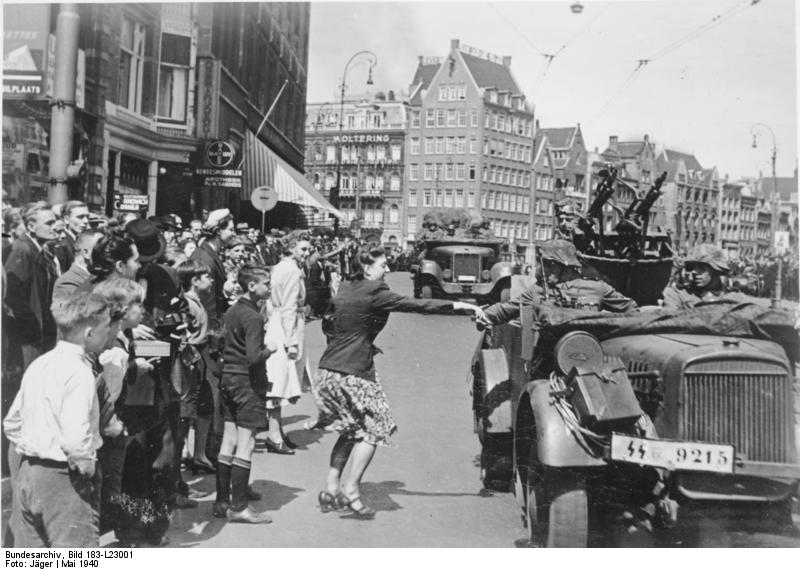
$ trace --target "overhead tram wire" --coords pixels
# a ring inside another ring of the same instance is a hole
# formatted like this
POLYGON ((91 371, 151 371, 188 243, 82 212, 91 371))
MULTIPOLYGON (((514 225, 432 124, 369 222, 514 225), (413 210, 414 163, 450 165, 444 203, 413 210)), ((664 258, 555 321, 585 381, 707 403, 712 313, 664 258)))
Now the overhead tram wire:
POLYGON ((592 120, 596 119, 602 115, 622 94, 625 88, 632 83, 644 68, 649 64, 660 59, 698 37, 747 8, 759 4, 762 0, 745 0, 723 13, 715 16, 709 21, 677 40, 662 48, 649 58, 637 60, 636 67, 623 83, 601 107, 595 114, 592 120))

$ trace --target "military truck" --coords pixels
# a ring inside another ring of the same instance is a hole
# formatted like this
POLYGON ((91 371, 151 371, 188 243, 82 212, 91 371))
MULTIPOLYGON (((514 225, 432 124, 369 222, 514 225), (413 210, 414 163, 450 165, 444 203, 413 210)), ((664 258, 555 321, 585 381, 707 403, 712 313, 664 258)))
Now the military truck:
POLYGON ((470 298, 476 299, 480 303, 509 300, 513 267, 511 262, 501 260, 501 251, 504 241, 490 238, 476 238, 453 236, 445 236, 440 238, 421 240, 417 247, 420 251, 418 263, 411 265, 414 297, 451 299, 470 298))
POLYGON ((485 486, 495 490, 514 490, 533 544, 554 547, 590 546, 594 537, 615 525, 642 528, 649 537, 684 522, 678 513, 705 514, 712 508, 717 515, 753 515, 768 529, 790 528, 792 501, 800 480, 797 389, 793 366, 798 357, 798 339, 790 313, 755 305, 719 304, 671 314, 661 308, 624 316, 544 306, 522 308, 520 320, 485 332, 471 366, 475 427, 482 445, 481 463, 485 486))

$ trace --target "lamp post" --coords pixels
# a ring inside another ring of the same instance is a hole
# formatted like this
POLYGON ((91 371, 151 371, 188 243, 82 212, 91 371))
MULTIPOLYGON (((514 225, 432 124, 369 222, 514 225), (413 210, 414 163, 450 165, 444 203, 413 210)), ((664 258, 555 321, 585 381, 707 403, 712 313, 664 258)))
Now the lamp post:
MULTIPOLYGON (((763 123, 757 123, 751 126, 751 133, 753 137, 752 147, 758 149, 756 129, 759 128, 766 129, 770 134, 772 138, 772 144, 771 159, 773 190, 771 201, 772 205, 771 227, 773 236, 776 234, 778 211, 776 204, 779 199, 777 188, 776 165, 777 146, 775 134, 771 127, 763 123)), ((782 296, 782 257, 778 255, 778 261, 774 296, 772 302, 773 306, 777 306, 778 302, 782 296)))
MULTIPOLYGON (((337 155, 336 184, 331 190, 329 198, 332 205, 335 209, 339 207, 339 198, 341 179, 342 153, 342 138, 344 123, 344 119, 343 115, 345 94, 347 86, 346 83, 347 74, 353 61, 361 56, 365 56, 369 64, 368 78, 366 84, 373 85, 372 74, 372 70, 377 64, 377 56, 372 52, 368 50, 361 50, 352 55, 344 67, 340 89, 339 130, 339 147, 337 155)), ((338 229, 338 218, 334 222, 336 229, 338 229)))

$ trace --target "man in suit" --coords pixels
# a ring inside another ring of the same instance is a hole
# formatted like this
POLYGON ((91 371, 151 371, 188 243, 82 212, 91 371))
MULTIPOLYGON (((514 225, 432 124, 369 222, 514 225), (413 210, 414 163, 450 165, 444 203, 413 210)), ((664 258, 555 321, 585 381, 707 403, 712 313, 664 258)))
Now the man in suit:
POLYGON ((82 285, 91 279, 91 275, 89 271, 89 266, 91 262, 91 254, 94 246, 103 233, 97 230, 87 229, 79 234, 74 243, 74 261, 67 271, 62 274, 55 282, 53 290, 53 304, 62 302, 72 294, 82 285))
POLYGON ((62 273, 68 271, 75 259, 75 243, 78 236, 89 227, 89 211, 85 203, 78 201, 69 201, 64 203, 61 209, 61 217, 65 226, 63 236, 55 243, 54 252, 59 264, 62 273))

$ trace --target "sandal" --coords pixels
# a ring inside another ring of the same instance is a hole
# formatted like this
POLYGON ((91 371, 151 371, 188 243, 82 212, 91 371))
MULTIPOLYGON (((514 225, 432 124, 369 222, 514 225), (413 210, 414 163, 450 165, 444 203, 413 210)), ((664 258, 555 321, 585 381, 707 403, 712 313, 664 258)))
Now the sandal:
POLYGON ((331 511, 338 510, 338 498, 326 491, 321 491, 318 496, 318 500, 321 512, 326 513, 331 511))
POLYGON ((375 510, 365 505, 360 496, 350 499, 340 493, 338 500, 342 511, 350 513, 351 517, 363 520, 370 520, 374 518, 376 514, 375 510), (352 505, 356 502, 362 506, 358 509, 352 505))

